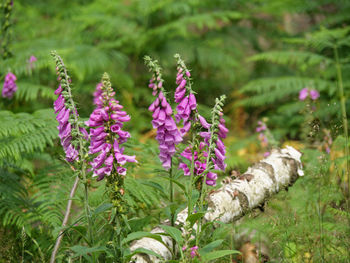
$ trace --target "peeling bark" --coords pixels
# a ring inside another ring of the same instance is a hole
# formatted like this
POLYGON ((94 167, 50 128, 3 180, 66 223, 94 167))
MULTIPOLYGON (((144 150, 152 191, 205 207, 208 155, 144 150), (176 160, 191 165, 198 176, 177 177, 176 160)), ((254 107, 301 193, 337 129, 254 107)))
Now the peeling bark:
MULTIPOLYGON (((273 150, 271 155, 249 168, 246 172, 234 180, 225 180, 225 184, 217 190, 212 192, 207 196, 208 206, 208 210, 204 217, 204 221, 211 221, 218 220, 225 223, 234 222, 255 208, 262 207, 269 197, 290 186, 297 180, 299 176, 303 176, 302 165, 300 159, 301 153, 288 145, 286 148, 279 150, 273 150)), ((164 245, 153 239, 147 238, 143 238, 132 243, 130 248, 132 251, 138 248, 143 248, 151 250, 159 254, 166 260, 171 260, 171 253, 164 245)), ((139 263, 156 262, 161 262, 155 256, 137 254, 133 258, 131 262, 139 263)), ((175 224, 181 227, 186 222, 187 214, 187 208, 178 214, 175 224)), ((170 247, 172 247, 172 239, 167 236, 162 236, 163 241, 170 247)), ((165 232, 161 228, 157 227, 150 232, 155 233, 161 233, 165 232)))

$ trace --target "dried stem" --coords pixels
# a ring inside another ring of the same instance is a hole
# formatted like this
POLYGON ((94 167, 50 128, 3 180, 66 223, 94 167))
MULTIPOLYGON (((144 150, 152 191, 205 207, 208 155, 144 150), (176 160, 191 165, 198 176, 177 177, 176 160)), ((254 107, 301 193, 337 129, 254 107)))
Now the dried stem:
POLYGON ((79 181, 79 176, 76 176, 76 178, 72 188, 70 192, 69 200, 68 201, 65 214, 64 219, 62 223, 62 228, 57 239, 51 256, 50 263, 54 263, 59 248, 64 234, 64 229, 68 222, 72 204, 73 200, 72 200, 75 194, 79 181))

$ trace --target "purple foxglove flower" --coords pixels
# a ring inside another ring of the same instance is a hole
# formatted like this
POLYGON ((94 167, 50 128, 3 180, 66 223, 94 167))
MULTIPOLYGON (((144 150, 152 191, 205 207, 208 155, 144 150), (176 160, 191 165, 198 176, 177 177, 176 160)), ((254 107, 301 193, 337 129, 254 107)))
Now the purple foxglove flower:
POLYGON ((210 132, 200 132, 200 136, 205 139, 209 140, 211 135, 210 132))
POLYGON ((103 127, 99 127, 95 129, 90 129, 90 132, 91 136, 97 136, 101 134, 101 133, 105 131, 105 128, 103 127))
POLYGON ((190 148, 191 147, 187 147, 180 155, 191 161, 192 159, 192 152, 190 148))
POLYGON ((57 113, 62 110, 65 105, 65 101, 62 95, 59 95, 59 96, 55 102, 54 103, 54 107, 55 113, 57 113))
POLYGON ((57 127, 59 131, 59 138, 62 140, 67 137, 71 134, 71 124, 67 122, 63 124, 63 126, 61 125, 57 127))
POLYGON ((111 126, 111 131, 115 133, 116 133, 121 130, 121 126, 117 124, 115 124, 111 126))
POLYGON ((102 106, 102 102, 101 98, 102 92, 102 83, 98 83, 96 86, 95 92, 93 94, 93 104, 100 107, 102 106))
MULTIPOLYGON (((181 142, 182 138, 180 133, 178 130, 174 120, 171 115, 172 115, 172 110, 164 94, 163 89, 163 83, 160 76, 154 76, 150 81, 150 86, 153 90, 153 94, 154 96, 158 95, 150 106, 148 110, 152 112, 152 124, 153 128, 157 129, 157 133, 156 138, 159 144, 159 158, 162 164, 165 169, 169 169, 171 165, 171 157, 176 153, 175 145, 181 142)), ((154 73, 159 75, 159 72, 154 73)))
POLYGON ((206 167, 206 164, 204 163, 199 162, 201 161, 195 161, 194 163, 194 167, 196 171, 196 174, 199 175, 203 173, 206 167))
POLYGON ((171 116, 173 112, 171 106, 168 104, 167 103, 165 110, 167 116, 171 116))
MULTIPOLYGON (((96 152, 100 152, 105 146, 104 143, 105 145, 105 140, 101 140, 99 141, 95 141, 92 143, 91 144, 89 147, 90 151, 94 150, 95 148, 96 152)), ((92 154, 92 152, 88 152, 91 154, 92 154)), ((93 136, 90 137, 93 138, 93 136)))
POLYGON ((63 90, 60 84, 56 90, 55 90, 54 94, 57 95, 61 94, 61 93, 63 90))
POLYGON ((312 100, 317 100, 320 96, 319 92, 317 90, 313 89, 311 90, 310 91, 310 96, 312 100))
POLYGON ((219 137, 218 140, 216 142, 217 149, 219 150, 222 155, 225 155, 226 151, 225 146, 221 139, 219 137))
MULTIPOLYGON (((79 146, 74 146, 79 138, 83 140, 88 140, 88 134, 86 130, 80 125, 79 120, 79 115, 77 111, 76 107, 71 97, 71 92, 69 84, 71 80, 67 73, 67 71, 60 56, 59 57, 54 51, 52 54, 55 60, 56 64, 56 68, 58 79, 60 83, 58 87, 53 93, 58 96, 56 100, 53 104, 59 126, 57 127, 59 131, 59 137, 64 150, 66 155, 66 160, 69 162, 73 162, 79 159, 79 154, 84 154, 84 149, 80 149, 79 146)), ((28 62, 32 63, 37 60, 33 55, 28 62)))
POLYGON ((220 123, 218 127, 219 127, 219 132, 218 134, 220 138, 226 138, 228 131, 228 130, 225 126, 225 125, 220 123))
MULTIPOLYGON (((61 141, 61 145, 62 145, 66 155, 66 160, 69 162, 73 162, 78 159, 78 154, 79 154, 78 150, 73 147, 71 143, 72 138, 71 134, 72 126, 70 122, 69 123, 69 118, 71 114, 71 110, 67 109, 65 105, 65 101, 61 92, 64 90, 60 87, 55 91, 56 95, 59 95, 57 99, 54 103, 54 109, 57 114, 56 118, 59 124, 58 128, 59 132, 59 137, 61 141)), ((79 129, 86 138, 87 133, 84 128, 79 129)))
POLYGON ((175 93, 175 102, 178 103, 182 100, 185 95, 186 91, 186 89, 184 89, 180 90, 181 91, 175 93))
POLYGON ((182 169, 184 173, 185 176, 190 176, 190 170, 188 166, 186 165, 188 164, 182 163, 179 164, 179 169, 182 169))
POLYGON ((195 94, 190 93, 189 98, 189 106, 192 111, 196 109, 197 108, 197 104, 196 99, 194 95, 195 94))
POLYGON ((67 149, 66 152, 66 159, 68 162, 72 162, 76 160, 77 158, 78 160, 78 154, 79 154, 77 150, 70 144, 67 149))
POLYGON ((181 112, 185 111, 186 107, 187 107, 189 102, 189 98, 188 97, 184 97, 181 101, 177 107, 178 114, 180 112, 181 112))
POLYGON ((261 121, 258 121, 258 125, 256 129, 256 132, 262 132, 266 130, 267 129, 266 124, 261 121))
POLYGON ((208 129, 209 129, 211 125, 207 122, 205 118, 200 115, 198 115, 199 120, 203 128, 208 129))
POLYGON ((123 107, 118 101, 112 97, 116 94, 111 87, 108 75, 105 73, 103 77, 103 83, 107 83, 106 87, 101 84, 97 86, 96 91, 94 94, 96 100, 94 101, 96 108, 91 114, 87 125, 95 128, 90 130, 91 143, 89 149, 89 154, 100 153, 91 163, 93 172, 93 176, 98 176, 97 180, 101 180, 105 177, 115 173, 121 176, 126 176, 126 168, 122 166, 129 162, 137 162, 135 156, 124 155, 124 148, 119 146, 126 142, 131 136, 129 132, 122 130, 124 123, 130 120, 130 116, 124 111, 122 111, 123 107), (113 142, 113 147, 109 142, 113 142), (116 162, 117 166, 112 165, 116 162))
POLYGON ((308 88, 302 88, 304 89, 300 90, 299 95, 299 100, 303 101, 304 100, 308 97, 308 88))
POLYGON ((178 88, 181 89, 185 88, 186 84, 187 81, 184 79, 182 79, 180 85, 179 84, 178 88))
POLYGON ((221 152, 221 151, 216 148, 215 149, 215 154, 217 158, 217 160, 222 161, 226 160, 225 159, 225 157, 221 152))
POLYGON ((58 114, 56 117, 56 120, 60 123, 58 124, 65 125, 67 123, 68 123, 69 118, 70 114, 70 110, 68 109, 63 108, 58 114))
POLYGON ((183 137, 190 129, 191 127, 191 123, 192 122, 188 121, 184 124, 183 128, 180 129, 180 133, 183 137))
POLYGON ((106 160, 107 152, 103 151, 95 158, 94 159, 92 163, 91 162, 92 167, 94 170, 100 167, 105 161, 106 160))
POLYGON ((123 167, 117 167, 117 173, 123 176, 127 175, 126 174, 127 169, 123 167))
POLYGON ((271 153, 267 151, 268 152, 265 152, 263 156, 266 158, 267 157, 271 154, 271 153))
POLYGON ((206 184, 210 186, 216 186, 216 180, 210 180, 206 179, 206 184))
POLYGON ((191 253, 190 254, 193 259, 197 254, 198 252, 197 253, 198 247, 199 246, 195 246, 190 248, 191 249, 191 253))
POLYGON ((175 102, 180 104, 177 107, 177 112, 175 116, 176 122, 179 123, 182 119, 184 127, 180 131, 181 135, 185 136, 188 131, 189 131, 193 121, 198 121, 195 119, 197 112, 197 104, 195 96, 191 88, 191 84, 190 73, 187 69, 185 64, 178 54, 176 54, 175 57, 177 60, 177 70, 176 83, 178 86, 175 92, 175 102))
POLYGON ((13 73, 9 72, 5 77, 5 81, 4 82, 2 92, 2 97, 10 99, 12 98, 17 89, 16 81, 17 79, 15 75, 13 73))
POLYGON ((217 178, 217 174, 212 172, 208 172, 207 177, 208 180, 215 180, 216 182, 217 178))
POLYGON ((33 54, 29 59, 28 61, 29 63, 29 68, 32 69, 34 68, 34 65, 33 65, 35 61, 36 63, 37 59, 33 54))
POLYGON ((127 162, 137 162, 136 160, 136 156, 130 156, 119 153, 115 153, 115 157, 118 162, 120 165, 124 165, 127 162))
POLYGON ((29 60, 30 63, 32 63, 38 60, 37 59, 34 55, 32 55, 29 60))

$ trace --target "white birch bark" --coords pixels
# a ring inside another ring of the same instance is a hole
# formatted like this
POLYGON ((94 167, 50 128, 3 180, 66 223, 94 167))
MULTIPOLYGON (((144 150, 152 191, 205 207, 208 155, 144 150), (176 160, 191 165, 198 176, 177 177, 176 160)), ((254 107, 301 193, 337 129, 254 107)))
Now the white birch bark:
MULTIPOLYGON (((218 220, 225 223, 234 222, 246 214, 253 209, 263 205, 269 197, 290 186, 297 180, 299 176, 303 176, 302 165, 300 159, 301 153, 288 145, 286 148, 279 150, 273 150, 271 155, 250 167, 244 174, 233 180, 224 179, 223 186, 217 190, 210 192, 206 199, 208 202, 208 210, 203 219, 209 221, 218 220)), ((171 253, 162 243, 150 238, 143 238, 132 243, 130 248, 132 252, 138 248, 143 248, 151 250, 162 256, 166 260, 171 260, 171 253)), ((133 257, 131 262, 138 263, 162 262, 154 256, 143 254, 138 254, 133 257)), ((186 222, 187 214, 187 208, 178 214, 175 224, 181 227, 186 222)), ((171 248, 172 246, 172 239, 167 236, 162 236, 163 241, 171 248)), ((164 232, 161 228, 157 227, 150 232, 155 233, 162 233, 164 232)))

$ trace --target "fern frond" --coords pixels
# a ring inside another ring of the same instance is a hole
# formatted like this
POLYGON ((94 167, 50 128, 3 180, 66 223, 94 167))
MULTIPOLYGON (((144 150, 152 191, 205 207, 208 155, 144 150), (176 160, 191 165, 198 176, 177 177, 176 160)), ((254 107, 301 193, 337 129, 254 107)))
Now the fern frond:
POLYGON ((135 207, 135 205, 139 203, 143 204, 149 208, 157 206, 159 203, 160 198, 160 194, 152 188, 141 183, 140 180, 132 178, 133 177, 127 177, 125 181, 125 186, 127 195, 126 198, 127 202, 133 207, 135 207))
POLYGON ((350 27, 348 25, 347 27, 330 29, 322 28, 320 30, 313 33, 309 34, 304 38, 296 38, 284 39, 285 42, 295 44, 301 44, 315 49, 321 51, 326 48, 333 48, 337 46, 349 45, 349 37, 348 35, 350 31, 350 27))
POLYGON ((56 99, 57 97, 54 93, 53 89, 43 85, 28 83, 30 82, 17 82, 18 89, 16 93, 15 94, 15 98, 19 100, 29 101, 33 101, 37 99, 39 95, 43 98, 51 99, 52 100, 56 99))
POLYGON ((269 52, 260 53, 249 58, 248 61, 265 61, 283 65, 295 65, 300 68, 304 68, 310 66, 318 66, 322 64, 324 66, 328 66, 334 63, 333 60, 325 56, 311 52, 305 51, 271 51, 269 52))
POLYGON ((303 88, 308 87, 317 89, 319 91, 324 91, 330 89, 336 89, 336 86, 333 82, 320 79, 309 78, 305 77, 293 77, 290 76, 286 77, 281 77, 263 78, 251 81, 241 89, 242 93, 251 94, 249 97, 238 102, 239 105, 254 106, 259 106, 266 105, 270 104, 294 94, 296 98, 299 91, 303 88))
POLYGON ((57 126, 52 109, 47 109, 43 110, 40 110, 32 114, 24 113, 13 114, 13 113, 6 111, 0 111, 0 158, 8 159, 9 158, 19 159, 23 153, 30 153, 36 150, 43 150, 48 145, 52 145, 54 140, 57 136, 57 126))

